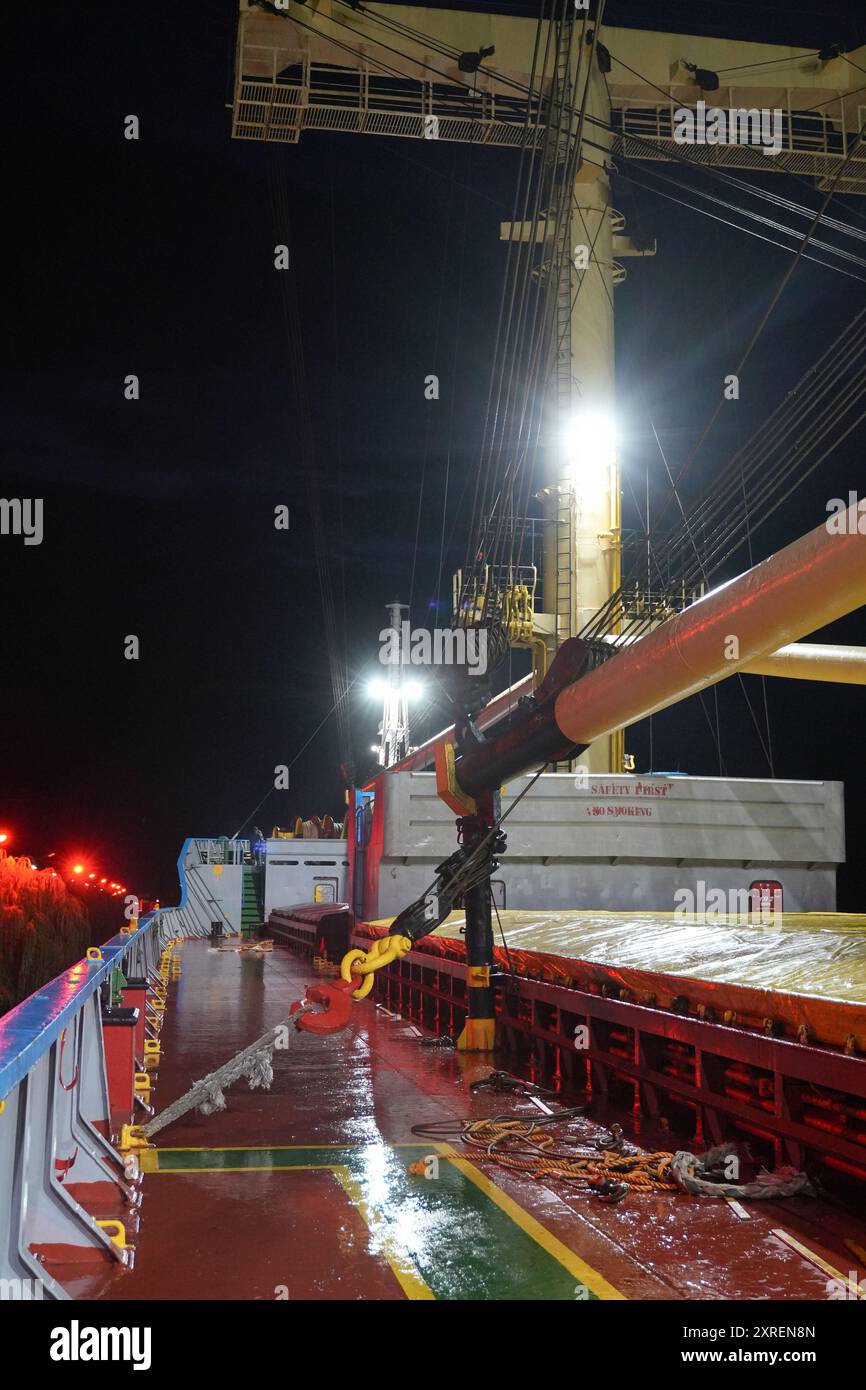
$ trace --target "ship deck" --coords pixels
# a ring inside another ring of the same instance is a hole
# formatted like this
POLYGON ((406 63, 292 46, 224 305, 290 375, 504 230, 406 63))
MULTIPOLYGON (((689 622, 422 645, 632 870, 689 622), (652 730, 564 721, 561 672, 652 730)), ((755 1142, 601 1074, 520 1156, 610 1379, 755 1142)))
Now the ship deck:
MULTIPOLYGON (((272 1089, 250 1092, 243 1080, 227 1091, 228 1111, 205 1118, 192 1113, 171 1125, 145 1154, 141 1207, 127 1238, 136 1248, 129 1267, 110 1264, 55 1271, 73 1297, 112 1299, 359 1299, 654 1300, 827 1299, 828 1281, 866 1274, 847 1241, 866 1251, 866 1223, 828 1199, 735 1203, 659 1192, 610 1205, 559 1180, 526 1178, 466 1157, 459 1139, 436 1143, 414 1137, 412 1126, 506 1113, 522 1118, 539 1115, 535 1102, 469 1088, 491 1071, 492 1060, 424 1044, 422 1028, 367 1001, 354 1007, 349 1029, 327 1038, 294 1031, 288 1051, 276 1053, 272 1089), (434 1154, 424 1173, 409 1170, 434 1154)), ((311 979, 311 965, 280 946, 259 957, 194 941, 183 946, 181 975, 170 987, 154 1106, 159 1112, 199 1079, 281 1020, 311 979)), ((673 1134, 652 1132, 640 1116, 618 1115, 628 1137, 648 1149, 679 1147, 673 1134)), ((593 1108, 586 1130, 599 1133, 612 1118, 593 1108)))

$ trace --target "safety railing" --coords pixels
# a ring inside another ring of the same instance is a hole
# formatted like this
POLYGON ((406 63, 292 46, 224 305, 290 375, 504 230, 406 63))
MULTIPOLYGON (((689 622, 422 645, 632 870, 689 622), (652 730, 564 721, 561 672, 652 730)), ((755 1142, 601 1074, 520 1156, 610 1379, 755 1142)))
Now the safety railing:
POLYGON ((158 1039, 179 909, 165 909, 147 915, 80 960, 0 1019, 0 1299, 68 1298, 56 1271, 94 1261, 94 1256, 124 1262, 129 1258, 126 1229, 140 1201, 136 1159, 121 1156, 113 1141, 149 1092, 148 1068, 158 1059, 158 1039))
POLYGON ((800 110, 792 103, 790 90, 780 91, 774 108, 763 113, 766 122, 773 117, 773 138, 779 139, 769 156, 764 148, 771 143, 767 127, 760 124, 762 111, 748 109, 732 89, 723 89, 712 94, 705 104, 736 115, 738 136, 717 136, 688 145, 676 141, 676 112, 687 105, 672 94, 667 102, 649 105, 641 98, 617 98, 612 105, 611 122, 615 132, 612 152, 633 159, 664 160, 672 159, 767 172, 786 172, 815 177, 820 189, 844 170, 844 191, 866 194, 866 148, 856 144, 856 131, 862 126, 863 108, 857 108, 857 125, 852 129, 850 111, 846 119, 845 92, 829 98, 818 110, 800 110))
POLYGON ((528 122, 526 99, 478 89, 385 74, 373 62, 354 69, 313 62, 307 53, 289 48, 243 43, 239 51, 233 109, 233 138, 295 143, 302 129, 319 129, 410 138, 428 138, 511 147, 542 141, 543 129, 541 122, 542 100, 533 96, 528 122))
POLYGON ((253 854, 250 840, 221 839, 196 839, 192 842, 198 854, 198 862, 204 864, 240 864, 253 862, 253 854))
MULTIPOLYGON (((311 129, 522 148, 543 143, 547 111, 547 94, 525 96, 388 74, 372 58, 347 67, 313 61, 308 51, 286 46, 240 42, 237 53, 232 132, 235 139, 296 143, 302 131, 311 129)), ((649 105, 645 98, 612 96, 613 154, 650 159, 688 158, 696 162, 769 172, 790 172, 813 177, 822 189, 839 176, 838 192, 866 193, 866 148, 852 144, 862 124, 862 110, 851 124, 850 92, 829 93, 817 109, 797 110, 790 89, 778 88, 772 106, 781 118, 780 147, 771 159, 755 143, 679 145, 674 138, 674 112, 682 103, 672 88, 668 102, 649 105)), ((740 89, 725 88, 713 93, 706 104, 738 111, 750 106, 740 89)), ((596 128, 592 139, 606 145, 608 135, 596 128)))

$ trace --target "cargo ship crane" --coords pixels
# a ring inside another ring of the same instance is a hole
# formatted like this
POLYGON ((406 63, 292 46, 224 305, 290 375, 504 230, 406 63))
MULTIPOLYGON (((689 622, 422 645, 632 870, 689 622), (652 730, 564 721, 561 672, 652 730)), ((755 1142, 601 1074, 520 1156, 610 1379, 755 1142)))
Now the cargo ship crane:
MULTIPOLYGON (((318 128, 366 136, 457 142, 519 150, 536 164, 534 181, 521 184, 513 217, 499 228, 517 287, 511 336, 532 336, 546 360, 533 378, 544 386, 531 398, 506 333, 494 367, 495 406, 513 428, 489 435, 479 467, 478 523, 495 511, 496 458, 507 444, 518 456, 536 451, 540 427, 555 446, 542 448, 542 587, 538 596, 518 513, 510 518, 512 546, 505 542, 499 521, 483 562, 459 572, 454 610, 460 622, 460 601, 505 625, 510 645, 532 649, 537 682, 566 640, 579 634, 620 588, 622 540, 614 413, 614 301, 630 260, 654 255, 654 243, 630 237, 612 198, 616 160, 693 163, 709 168, 796 174, 814 179, 818 191, 866 194, 862 157, 853 158, 861 120, 859 100, 866 49, 850 54, 830 42, 820 54, 804 54, 789 46, 607 26, 602 3, 594 16, 571 0, 545 0, 536 19, 398 5, 380 6, 325 0, 276 6, 239 0, 232 119, 233 138, 291 145, 318 128), (685 146, 676 139, 674 108, 696 111, 701 103, 749 114, 772 108, 782 114, 782 146, 770 159, 758 144, 723 142, 685 146), (542 291, 532 303, 530 284, 542 291)), ((581 757, 590 772, 624 770, 623 736, 616 733, 596 741, 581 757)))
POLYGON ((866 604, 866 531, 858 528, 858 504, 853 503, 844 533, 831 535, 825 523, 655 629, 650 635, 600 661, 591 647, 577 638, 564 645, 540 688, 488 739, 469 726, 455 728, 454 742, 437 746, 437 784, 440 796, 457 812, 461 848, 441 866, 430 890, 396 917, 388 936, 377 941, 370 952, 351 951, 342 962, 343 980, 362 977, 355 997, 368 994, 373 972, 410 951, 414 943, 442 923, 461 896, 466 915, 469 1015, 458 1045, 467 1050, 492 1049, 495 1024, 490 973, 493 962, 490 877, 497 855, 505 850, 497 790, 506 780, 583 752, 594 739, 648 716, 710 686, 866 604), (739 655, 730 656, 730 634, 738 637, 739 655))
MULTIPOLYGON (((610 198, 620 176, 642 185, 659 162, 704 164, 730 187, 751 188, 721 169, 787 170, 817 186, 816 209, 754 189, 807 221, 744 360, 801 260, 837 254, 862 285, 866 259, 823 242, 824 230, 864 237, 825 209, 835 192, 866 193, 862 87, 866 56, 827 41, 819 52, 603 28, 606 0, 539 0, 540 21, 342 0, 245 0, 239 7, 233 137, 290 144, 315 128, 513 147, 521 162, 513 210, 499 230, 508 267, 475 493, 447 624, 432 659, 416 650, 411 621, 426 488, 420 490, 409 606, 388 605, 398 661, 381 675, 376 774, 358 786, 351 767, 348 636, 341 634, 320 487, 298 291, 305 243, 292 243, 287 150, 270 168, 273 222, 293 259, 279 279, 296 410, 291 476, 306 476, 334 706, 265 792, 268 797, 334 714, 348 804, 344 825, 313 815, 266 835, 253 825, 264 798, 233 834, 189 834, 180 851, 178 905, 136 904, 118 931, 0 1017, 0 1300, 292 1300, 647 1301, 656 1345, 664 1299, 678 1334, 702 1330, 703 1315, 676 1311, 715 1299, 728 1341, 709 1355, 668 1346, 672 1360, 825 1360, 826 1348, 801 1351, 805 1300, 866 1299, 866 914, 836 911, 836 872, 846 859, 843 780, 769 775, 693 776, 676 728, 677 771, 622 775, 624 730, 687 699, 742 673, 866 684, 866 648, 820 642, 820 629, 866 605, 866 505, 850 438, 837 499, 752 559, 753 534, 866 417, 866 307, 829 343, 820 322, 798 324, 820 355, 779 404, 663 530, 655 501, 639 558, 622 539, 613 404, 613 300, 628 258, 653 255, 652 241, 627 238, 610 198), (778 157, 743 143, 702 144, 685 157, 674 134, 678 117, 704 121, 708 104, 782 113, 778 157), (413 668, 451 696, 450 727, 412 748, 413 668), (510 648, 531 673, 495 694, 510 648), (760 1327, 780 1340, 790 1323, 790 1351, 745 1346, 760 1327), (759 1299, 757 1311, 733 1326, 726 1304, 759 1299)), ((122 1360, 149 1329, 113 1312, 51 1331, 59 1360, 122 1360)), ((794 747, 814 747, 846 710, 844 699, 792 714, 794 747)), ((2 860, 7 885, 52 903, 51 870, 2 860)), ((29 915, 12 896, 9 918, 20 981, 41 961, 16 947, 29 915)), ((690 306, 684 333, 701 346, 709 325, 690 306)), ((670 477, 669 512, 694 454, 670 477)), ((335 384, 344 379, 334 294, 335 384)), ((143 163, 127 160, 137 199, 143 163)), ((257 760, 263 739, 243 725, 257 760)))
POLYGON ((532 649, 534 685, 502 727, 485 736, 471 702, 457 716, 453 738, 436 743, 437 790, 457 816, 459 848, 440 865, 428 891, 397 915, 387 939, 345 958, 344 984, 366 976, 355 995, 368 993, 374 970, 405 953, 462 899, 466 912, 469 1015, 459 1046, 486 1049, 493 1045, 491 870, 505 847, 498 793, 505 779, 580 757, 588 773, 624 770, 624 726, 760 660, 772 664, 780 648, 866 601, 851 569, 863 549, 855 534, 844 546, 817 531, 698 604, 684 588, 679 604, 662 603, 633 643, 616 651, 616 634, 622 630, 622 538, 614 414, 614 290, 625 277, 624 258, 654 255, 654 244, 630 239, 611 199, 616 156, 809 174, 821 192, 866 192, 858 161, 860 66, 835 46, 816 56, 782 46, 604 27, 604 0, 593 17, 569 0, 549 0, 536 20, 400 6, 377 7, 322 0, 309 6, 241 3, 236 48, 233 136, 289 144, 312 129, 501 145, 529 152, 511 220, 500 225, 509 263, 497 344, 466 564, 455 576, 453 625, 484 628, 495 644, 532 649), (673 124, 675 106, 698 115, 709 101, 746 116, 771 107, 781 112, 782 139, 771 160, 756 142, 705 142, 687 160, 673 124), (535 495, 544 507, 541 597, 536 593, 536 556, 527 556, 529 480, 540 468, 547 481, 535 495), (830 572, 844 556, 837 595, 825 586, 793 599, 804 554, 816 572, 830 572), (761 614, 737 660, 727 660, 719 634, 761 614))

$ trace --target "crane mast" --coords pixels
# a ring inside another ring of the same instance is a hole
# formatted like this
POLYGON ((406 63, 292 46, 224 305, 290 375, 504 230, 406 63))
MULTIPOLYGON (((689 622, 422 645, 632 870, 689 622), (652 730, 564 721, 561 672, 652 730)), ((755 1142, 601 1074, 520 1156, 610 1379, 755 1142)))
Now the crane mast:
MULTIPOLYGON (((458 816, 459 850, 439 868, 431 890, 397 917, 390 937, 343 963, 347 984, 402 954, 461 897, 465 908, 470 1013, 459 1046, 486 1050, 494 1041, 490 867, 503 848, 498 791, 504 779, 579 755, 590 772, 624 769, 623 726, 755 661, 866 601, 864 544, 857 532, 828 547, 823 527, 773 558, 777 592, 761 567, 688 608, 691 596, 661 614, 651 635, 620 650, 580 635, 612 603, 607 638, 619 631, 622 538, 614 392, 614 290, 625 277, 624 257, 654 255, 654 245, 631 241, 612 202, 610 177, 615 158, 681 160, 677 110, 699 111, 709 91, 729 110, 773 107, 781 117, 773 160, 755 143, 714 143, 700 150, 699 162, 810 175, 820 189, 865 193, 860 106, 864 49, 848 62, 838 44, 811 56, 783 46, 603 27, 603 0, 596 20, 570 0, 553 0, 545 21, 419 7, 350 5, 331 0, 277 7, 241 0, 233 105, 234 138, 295 143, 307 128, 497 145, 518 150, 539 168, 540 203, 525 202, 499 231, 509 250, 530 248, 522 262, 540 294, 542 369, 538 398, 527 402, 533 424, 541 423, 542 583, 539 598, 533 565, 522 570, 513 558, 528 519, 510 512, 488 556, 485 531, 494 508, 481 518, 481 540, 455 583, 454 623, 495 625, 510 646, 532 648, 535 688, 503 728, 484 736, 471 709, 456 718, 454 740, 436 745, 438 792, 458 816), (709 609, 729 623, 757 615, 764 626, 738 661, 726 661, 699 641, 709 609), (829 585, 796 592, 797 567, 806 552, 814 575, 832 576, 829 585), (696 654, 693 666, 680 660, 686 648, 696 654)), ((386 692, 378 755, 381 768, 392 767, 408 744, 408 710, 396 681, 386 692)), ((503 442, 502 493, 514 495, 514 457, 529 448, 522 418, 515 438, 503 442)))

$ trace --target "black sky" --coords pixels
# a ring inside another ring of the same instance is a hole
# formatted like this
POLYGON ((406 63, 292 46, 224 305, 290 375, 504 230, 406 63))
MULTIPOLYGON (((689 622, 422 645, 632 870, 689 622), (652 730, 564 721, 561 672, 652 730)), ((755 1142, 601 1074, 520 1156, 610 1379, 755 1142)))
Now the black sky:
MULTIPOLYGON (((7 296, 3 406, 6 446, 0 495, 45 498, 45 541, 38 548, 0 537, 0 815, 23 853, 82 851, 138 890, 174 900, 174 862, 184 835, 234 832, 269 788, 274 764, 291 761, 330 708, 331 694, 306 479, 299 463, 300 411, 291 389, 282 306, 274 284, 271 184, 277 168, 285 175, 331 574, 352 677, 373 666, 385 602, 409 595, 421 471, 425 497, 412 609, 418 621, 436 598, 446 454, 452 477, 445 532, 464 540, 456 503, 477 454, 504 261, 497 223, 509 215, 517 164, 512 153, 346 136, 305 135, 295 148, 231 142, 228 110, 234 5, 20 6, 3 21, 10 34, 7 296), (430 418, 421 383, 431 371, 453 392, 430 418), (293 514, 288 537, 272 528, 273 507, 285 502, 293 514), (126 374, 141 377, 141 401, 123 401, 126 374), (141 660, 123 660, 123 637, 140 636, 141 660), (141 140, 122 139, 126 114, 140 116, 141 140)), ((616 205, 659 242, 656 260, 634 263, 617 299, 618 390, 623 420, 626 524, 636 525, 628 485, 642 495, 646 470, 661 497, 661 466, 648 423, 651 416, 673 461, 681 464, 789 261, 788 255, 617 181, 616 205)), ((782 299, 749 372, 737 413, 714 432, 694 473, 695 496, 864 301, 864 285, 813 265, 801 265, 782 299)), ((852 865, 843 877, 843 905, 857 906, 863 787, 862 692, 780 682, 767 687, 777 776, 840 777, 847 782, 852 865)), ((865 40, 866 22, 852 5, 652 4, 609 1, 607 21, 798 44, 865 40)), ((818 523, 828 498, 866 487, 862 429, 758 534, 756 559, 818 523)), ((332 721, 294 765, 291 792, 272 795, 255 819, 263 826, 342 806, 332 721)), ((718 773, 719 756, 699 706, 654 720, 653 766, 718 773)), ((768 768, 742 695, 732 681, 719 692, 723 766, 729 775, 764 775, 768 768)), ((361 755, 375 733, 377 710, 353 695, 354 740, 361 755)), ((866 199, 838 199, 835 215, 866 227, 866 199)), ((770 185, 814 208, 817 194, 781 175, 770 185)), ((836 626, 834 636, 866 643, 863 614, 836 626)), ((642 768, 650 760, 646 729, 628 738, 642 768)), ((752 678, 747 687, 763 727, 762 685, 752 678)), ((462 548, 446 553, 442 598, 462 548)), ((443 708, 430 712, 430 730, 446 722, 443 708)))

